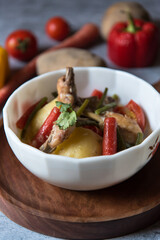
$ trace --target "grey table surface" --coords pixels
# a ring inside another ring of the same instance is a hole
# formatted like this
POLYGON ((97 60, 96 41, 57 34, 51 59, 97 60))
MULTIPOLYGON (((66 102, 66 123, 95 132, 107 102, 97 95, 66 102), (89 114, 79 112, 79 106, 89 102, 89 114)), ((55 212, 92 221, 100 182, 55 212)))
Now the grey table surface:
MULTIPOLYGON (((0 45, 4 46, 5 40, 9 33, 17 29, 27 29, 34 32, 38 39, 39 48, 44 49, 52 46, 56 44, 56 42, 48 38, 45 34, 44 29, 45 23, 51 16, 62 16, 66 18, 74 31, 87 22, 91 22, 95 23, 99 26, 106 7, 118 1, 114 0, 49 0, 0 0, 0 45)), ((42 240, 57 239, 33 232, 18 225, 10 220, 0 211, 0 240, 42 240)), ((125 70, 142 78, 146 81, 152 84, 160 79, 160 58, 159 56, 156 62, 153 66, 147 68, 131 69, 125 69, 125 70)), ((160 239, 160 221, 148 228, 126 236, 117 238, 115 239, 122 239, 126 240, 137 239, 141 240, 146 239, 160 239)), ((151 16, 156 22, 160 22, 160 0, 138 0, 149 12, 151 16)), ((106 44, 103 43, 90 49, 90 51, 102 57, 107 63, 109 67, 117 68, 111 64, 106 55, 106 44)), ((11 58, 10 61, 11 68, 19 68, 25 64, 11 58)))

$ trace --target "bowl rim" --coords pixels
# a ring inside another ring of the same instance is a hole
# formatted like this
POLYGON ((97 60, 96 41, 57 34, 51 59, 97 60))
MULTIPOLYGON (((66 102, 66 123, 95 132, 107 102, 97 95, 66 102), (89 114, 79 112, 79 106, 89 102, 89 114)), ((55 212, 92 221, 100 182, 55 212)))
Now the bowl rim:
MULTIPOLYGON (((24 83, 20 86, 11 94, 6 103, 3 109, 3 119, 4 127, 5 131, 9 133, 14 140, 15 141, 16 141, 20 148, 24 148, 30 150, 28 151, 33 151, 35 154, 46 157, 46 155, 49 160, 51 160, 55 159, 55 155, 58 161, 65 161, 71 162, 76 165, 80 163, 88 163, 92 162, 93 163, 99 161, 111 161, 116 157, 130 153, 131 153, 135 150, 143 149, 143 148, 146 144, 148 142, 157 135, 160 130, 160 124, 157 126, 155 130, 150 133, 150 135, 145 138, 141 144, 132 147, 116 153, 112 155, 103 155, 90 157, 82 158, 76 158, 52 154, 45 153, 29 145, 22 142, 18 137, 11 129, 9 126, 8 122, 7 109, 12 99, 17 93, 19 91, 25 87, 27 85, 34 81, 38 81, 46 77, 61 73, 62 75, 65 71, 65 68, 62 69, 42 74, 31 79, 24 83)), ((103 67, 74 67, 74 72, 94 69, 97 71, 105 70, 109 72, 114 72, 117 74, 124 74, 128 76, 134 76, 137 80, 142 82, 151 88, 160 99, 160 95, 158 92, 153 86, 144 80, 138 77, 133 74, 129 73, 124 70, 120 70, 103 67)))

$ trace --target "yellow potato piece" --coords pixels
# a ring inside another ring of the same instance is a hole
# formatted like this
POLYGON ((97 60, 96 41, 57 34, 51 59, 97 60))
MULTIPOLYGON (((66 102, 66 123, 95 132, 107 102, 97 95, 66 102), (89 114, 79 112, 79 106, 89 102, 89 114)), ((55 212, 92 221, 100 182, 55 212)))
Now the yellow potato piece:
POLYGON ((55 98, 55 99, 51 101, 48 103, 38 111, 31 122, 26 134, 26 135, 27 142, 31 142, 30 141, 35 135, 38 131, 44 122, 46 118, 47 118, 51 111, 56 105, 57 98, 55 98))
POLYGON ((78 158, 82 158, 96 156, 102 155, 102 137, 92 131, 92 130, 80 127, 77 127, 73 132, 70 137, 58 146, 55 151, 51 152, 54 154, 71 157, 78 158))

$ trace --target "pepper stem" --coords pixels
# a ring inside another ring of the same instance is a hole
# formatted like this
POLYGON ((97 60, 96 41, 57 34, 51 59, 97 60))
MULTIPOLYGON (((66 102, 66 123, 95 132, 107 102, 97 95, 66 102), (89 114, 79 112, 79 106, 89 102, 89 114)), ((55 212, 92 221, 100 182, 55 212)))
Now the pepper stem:
POLYGON ((126 15, 127 13, 128 19, 128 25, 125 30, 127 32, 132 33, 136 33, 139 29, 140 31, 140 27, 137 27, 134 22, 134 20, 130 12, 123 11, 126 15))

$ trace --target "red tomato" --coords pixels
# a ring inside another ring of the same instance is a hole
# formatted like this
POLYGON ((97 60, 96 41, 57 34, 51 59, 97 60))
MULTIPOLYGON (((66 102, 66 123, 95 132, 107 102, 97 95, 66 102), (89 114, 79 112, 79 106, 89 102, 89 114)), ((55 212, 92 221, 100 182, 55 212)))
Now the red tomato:
POLYGON ((128 104, 126 106, 132 111, 133 111, 136 116, 137 121, 142 130, 143 131, 144 131, 146 123, 145 115, 143 110, 142 109, 137 103, 132 100, 130 100, 128 104))
POLYGON ((69 25, 66 20, 60 17, 54 17, 50 19, 47 22, 45 27, 46 33, 49 37, 58 41, 61 41, 65 39, 69 34, 70 30, 69 25))
POLYGON ((132 111, 126 106, 118 106, 114 108, 114 112, 124 115, 125 115, 133 119, 137 119, 135 113, 132 111))
POLYGON ((91 95, 92 96, 97 96, 100 100, 103 94, 103 92, 96 89, 94 89, 91 95))
POLYGON ((36 55, 37 51, 37 42, 36 38, 30 31, 24 30, 18 30, 13 32, 7 37, 7 38, 5 42, 5 46, 7 50, 8 54, 17 59, 23 61, 27 61, 31 59, 36 55))

